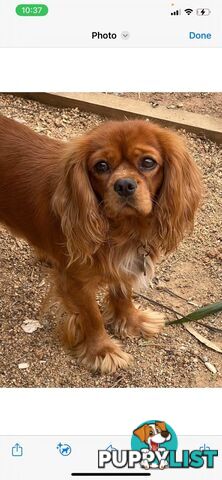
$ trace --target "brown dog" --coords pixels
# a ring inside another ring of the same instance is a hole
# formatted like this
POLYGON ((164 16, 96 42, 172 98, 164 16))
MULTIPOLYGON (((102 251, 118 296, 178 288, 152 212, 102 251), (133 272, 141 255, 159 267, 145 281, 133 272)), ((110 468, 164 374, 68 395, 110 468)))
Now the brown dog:
POLYGON ((104 326, 104 321, 96 302, 96 293, 99 286, 107 285, 109 289, 105 319, 113 324, 114 332, 120 336, 141 335, 145 337, 158 333, 164 323, 162 315, 151 311, 139 312, 132 304, 132 286, 151 275, 156 258, 175 249, 187 230, 192 230, 194 217, 200 198, 200 179, 196 165, 190 157, 182 140, 177 134, 144 121, 106 122, 81 137, 66 143, 35 133, 25 126, 7 118, 0 117, 0 221, 26 240, 50 259, 54 267, 57 292, 70 316, 64 327, 68 341, 73 347, 74 354, 92 369, 104 372, 113 372, 119 367, 127 367, 131 357, 122 351, 120 344, 109 337, 104 326))

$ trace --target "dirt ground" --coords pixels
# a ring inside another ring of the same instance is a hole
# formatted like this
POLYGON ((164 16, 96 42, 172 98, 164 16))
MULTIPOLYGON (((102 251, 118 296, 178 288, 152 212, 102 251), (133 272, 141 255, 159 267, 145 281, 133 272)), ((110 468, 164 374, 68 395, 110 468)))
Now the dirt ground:
POLYGON ((141 92, 139 93, 132 93, 127 93, 117 94, 122 96, 140 100, 151 104, 154 108, 158 109, 159 106, 163 106, 169 109, 180 109, 195 113, 203 114, 221 118, 222 112, 222 93, 158 93, 160 92, 154 93, 141 92))
MULTIPOLYGON (((79 365, 69 352, 65 351, 57 336, 55 311, 53 309, 42 314, 41 305, 47 291, 48 280, 45 274, 46 267, 36 260, 31 249, 24 240, 14 238, 1 227, 0 234, 0 386, 5 387, 222 387, 222 355, 204 346, 181 326, 167 326, 162 334, 147 341, 140 339, 124 341, 124 349, 134 356, 134 364, 126 371, 119 371, 111 375, 92 374, 79 365), (32 334, 23 330, 26 321, 36 320, 41 324, 32 334), (218 370, 213 374, 205 366, 206 359, 218 370)), ((202 207, 197 217, 194 233, 181 244, 178 250, 167 258, 163 258, 156 271, 153 287, 143 293, 148 297, 183 314, 193 311, 196 307, 221 300, 221 289, 222 271, 221 267, 222 251, 221 243, 222 205, 221 197, 222 185, 222 146, 218 146, 212 142, 181 132, 186 138, 190 149, 203 174, 205 193, 202 207)), ((65 139, 79 134, 104 120, 100 117, 81 112, 76 109, 47 107, 39 103, 7 94, 0 94, 0 113, 24 122, 38 132, 65 139)), ((140 98, 145 95, 147 100, 158 102, 163 105, 172 105, 183 104, 183 108, 192 111, 221 117, 222 109, 222 92, 221 94, 140 94, 140 98)), ((203 326, 196 322, 190 323, 196 330, 222 348, 222 313, 202 319, 203 326)), ((156 310, 164 311, 168 320, 176 319, 176 314, 165 310, 163 306, 154 306, 156 310)), ((151 305, 148 300, 136 297, 137 303, 146 308, 151 305)))

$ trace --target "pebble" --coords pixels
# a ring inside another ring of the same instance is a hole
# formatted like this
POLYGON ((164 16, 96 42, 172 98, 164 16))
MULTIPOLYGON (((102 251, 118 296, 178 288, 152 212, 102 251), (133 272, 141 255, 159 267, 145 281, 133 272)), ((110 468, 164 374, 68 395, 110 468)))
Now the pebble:
POLYGON ((152 107, 155 108, 159 106, 159 103, 153 103, 151 102, 152 107))
POLYGON ((18 363, 18 368, 22 370, 22 369, 26 369, 29 368, 29 363, 20 363, 19 365, 18 363))
POLYGON ((204 363, 208 362, 208 357, 207 356, 203 356, 202 359, 204 363))
POLYGON ((213 374, 216 374, 217 372, 217 371, 216 367, 212 364, 208 362, 205 362, 205 365, 208 370, 213 374))
POLYGON ((30 334, 34 332, 39 328, 42 328, 42 326, 38 321, 32 320, 27 320, 25 321, 24 321, 21 327, 25 332, 30 334))

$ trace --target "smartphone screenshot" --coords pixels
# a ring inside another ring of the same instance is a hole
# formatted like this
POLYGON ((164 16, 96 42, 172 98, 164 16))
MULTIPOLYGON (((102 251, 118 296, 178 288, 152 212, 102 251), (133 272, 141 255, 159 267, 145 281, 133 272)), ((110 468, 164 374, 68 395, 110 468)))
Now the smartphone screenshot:
POLYGON ((222 269, 222 89, 221 70, 222 8, 220 0, 149 0, 94 0, 46 0, 36 3, 1 0, 0 5, 0 383, 0 478, 4 480, 77 479, 133 478, 218 480, 222 473, 222 422, 221 418, 222 384, 222 302, 221 291, 222 269))

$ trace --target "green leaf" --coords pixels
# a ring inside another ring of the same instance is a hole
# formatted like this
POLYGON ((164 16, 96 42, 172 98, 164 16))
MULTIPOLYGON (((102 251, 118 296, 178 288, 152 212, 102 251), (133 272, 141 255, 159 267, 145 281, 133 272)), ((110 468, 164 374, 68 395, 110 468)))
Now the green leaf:
POLYGON ((210 304, 196 310, 188 315, 176 320, 169 322, 168 325, 182 324, 186 322, 192 321, 199 320, 209 315, 222 311, 222 302, 218 302, 216 303, 210 304))

